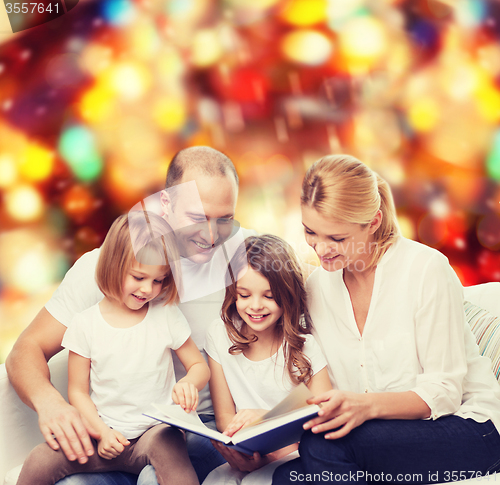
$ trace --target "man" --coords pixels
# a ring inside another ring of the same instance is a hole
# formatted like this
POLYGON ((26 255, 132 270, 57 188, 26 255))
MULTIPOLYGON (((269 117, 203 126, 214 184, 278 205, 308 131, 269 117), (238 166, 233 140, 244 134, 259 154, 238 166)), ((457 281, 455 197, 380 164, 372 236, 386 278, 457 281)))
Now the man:
MULTIPOLYGON (((99 250, 94 250, 82 256, 68 272, 65 278, 50 300, 21 335, 7 359, 6 366, 9 378, 21 399, 38 413, 40 430, 48 444, 54 449, 61 449, 69 459, 85 463, 94 450, 89 435, 98 439, 97 434, 51 385, 47 361, 62 349, 61 345, 62 337, 74 314, 80 312, 98 302, 102 297, 94 280, 94 272, 99 250)), ((185 254, 180 253, 192 266, 192 272, 202 276, 211 266, 217 241, 223 241, 227 236, 221 228, 233 220, 238 192, 238 178, 233 164, 225 155, 209 147, 192 147, 181 151, 173 158, 167 173, 166 192, 161 195, 161 203, 165 218, 175 231, 186 236, 182 242, 185 254), (170 188, 192 181, 196 183, 203 214, 198 209, 194 210, 187 199, 181 195, 172 201, 170 188), (183 229, 191 226, 196 228, 190 231, 183 229)), ((186 297, 179 306, 191 327, 193 339, 202 351, 204 342, 204 333, 209 324, 219 316, 224 294, 222 287, 215 293, 205 290, 195 299, 186 297)), ((192 434, 187 437, 189 453, 201 483, 209 471, 225 461, 207 440, 192 434)), ((202 419, 213 426, 215 422, 208 387, 200 395, 199 413, 203 414, 202 419)), ((98 474, 102 484, 135 484, 135 476, 123 473, 115 474, 98 474)), ((92 484, 96 474, 72 476, 79 479, 68 477, 59 483, 67 484, 84 483, 92 484)), ((203 287, 203 279, 197 284, 203 287)), ((246 231, 243 238, 251 233, 246 231)))

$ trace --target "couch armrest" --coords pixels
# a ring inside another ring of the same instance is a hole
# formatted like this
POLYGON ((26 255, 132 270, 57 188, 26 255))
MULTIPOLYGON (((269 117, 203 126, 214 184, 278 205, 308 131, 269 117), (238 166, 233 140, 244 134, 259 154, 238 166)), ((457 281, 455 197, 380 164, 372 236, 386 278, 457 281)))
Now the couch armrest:
MULTIPOLYGON (((3 483, 5 475, 9 470, 23 463, 25 458, 32 448, 43 441, 43 437, 39 431, 37 414, 20 400, 8 379, 4 363, 0 367, 0 483, 3 483)), ((62 351, 49 361, 49 366, 53 385, 67 400, 67 351, 62 351)))
POLYGON ((464 299, 486 310, 496 316, 500 318, 500 282, 491 282, 487 283, 464 288, 464 299))

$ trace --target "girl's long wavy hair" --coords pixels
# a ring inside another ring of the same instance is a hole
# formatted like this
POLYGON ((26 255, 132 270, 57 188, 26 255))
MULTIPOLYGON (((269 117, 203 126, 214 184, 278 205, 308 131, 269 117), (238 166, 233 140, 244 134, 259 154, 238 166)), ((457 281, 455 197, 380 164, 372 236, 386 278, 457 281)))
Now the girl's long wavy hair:
POLYGON ((228 352, 233 355, 238 354, 248 349, 251 344, 257 341, 258 337, 245 329, 246 325, 239 315, 236 308, 236 301, 238 297, 237 286, 237 279, 250 267, 268 280, 274 300, 283 312, 275 327, 275 335, 277 340, 282 342, 286 365, 291 381, 297 384, 301 382, 308 383, 312 376, 311 361, 303 354, 303 347, 305 340, 304 334, 311 334, 311 326, 306 304, 306 294, 302 272, 293 250, 284 240, 272 235, 264 235, 245 238, 245 249, 241 248, 231 260, 228 270, 226 284, 226 292, 221 312, 221 316, 232 345, 228 352))

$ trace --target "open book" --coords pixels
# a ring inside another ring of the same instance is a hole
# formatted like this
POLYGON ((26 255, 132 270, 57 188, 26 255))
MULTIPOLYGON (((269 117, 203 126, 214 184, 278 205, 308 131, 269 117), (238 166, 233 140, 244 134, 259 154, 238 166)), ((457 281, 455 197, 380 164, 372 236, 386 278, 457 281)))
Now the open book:
POLYGON ((209 428, 203 423, 196 412, 186 413, 179 405, 167 405, 153 404, 155 411, 145 414, 149 417, 220 442, 241 452, 251 455, 256 451, 264 455, 299 441, 304 430, 302 424, 316 416, 320 408, 318 405, 308 405, 306 401, 313 396, 304 384, 300 384, 284 399, 257 421, 239 430, 231 438, 209 428))

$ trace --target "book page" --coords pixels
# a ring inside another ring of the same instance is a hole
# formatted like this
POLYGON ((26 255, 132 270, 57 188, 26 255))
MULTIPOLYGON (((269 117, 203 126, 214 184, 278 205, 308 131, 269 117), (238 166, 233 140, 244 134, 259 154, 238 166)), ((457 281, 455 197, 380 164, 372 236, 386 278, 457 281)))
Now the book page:
POLYGON ((207 437, 228 444, 231 440, 231 438, 221 433, 206 426, 199 417, 196 411, 191 411, 190 413, 186 413, 179 405, 169 405, 155 404, 151 404, 158 412, 149 413, 144 414, 148 416, 171 425, 179 427, 207 437))
POLYGON ((191 411, 190 413, 186 413, 179 405, 163 405, 153 404, 154 407, 166 416, 182 421, 192 426, 197 426, 206 427, 199 417, 198 413, 195 411, 191 411))
POLYGON ((232 437, 233 444, 237 444, 266 433, 266 432, 274 430, 279 430, 284 427, 291 426, 299 429, 299 436, 303 432, 302 423, 316 415, 320 408, 316 405, 307 405, 299 408, 269 419, 260 422, 255 425, 245 427, 236 432, 232 437), (298 427, 295 423, 299 422, 298 427))
POLYGON ((253 426, 267 420, 275 418, 275 417, 290 413, 290 412, 308 405, 306 401, 314 396, 304 383, 301 383, 293 389, 290 394, 273 408, 257 420, 248 426, 253 426))

